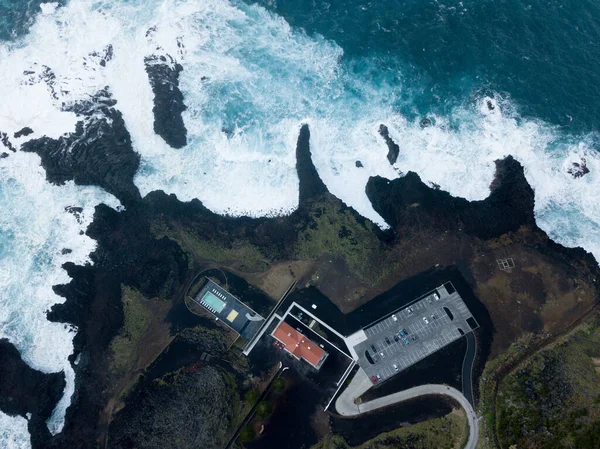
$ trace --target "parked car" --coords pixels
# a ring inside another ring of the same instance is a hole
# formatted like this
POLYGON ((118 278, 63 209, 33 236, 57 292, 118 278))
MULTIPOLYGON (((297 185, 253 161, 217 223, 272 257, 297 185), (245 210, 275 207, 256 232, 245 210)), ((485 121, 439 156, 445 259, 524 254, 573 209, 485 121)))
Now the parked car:
POLYGON ((440 298, 439 294, 436 292, 435 291, 433 295, 435 299, 437 302, 440 298))
POLYGON ((383 352, 380 352, 380 354, 381 358, 385 358, 385 356, 383 352))
POLYGON ((377 350, 376 348, 372 343, 371 348, 374 353, 378 352, 377 351, 377 350))
POLYGON ((409 343, 409 341, 407 337, 404 338, 404 342, 407 346, 409 343))
POLYGON ((428 317, 423 317, 423 322, 424 320, 425 324, 429 324, 429 322, 427 318, 428 317))
POLYGON ((394 321, 397 321, 397 318, 395 314, 393 314, 392 317, 394 321))
POLYGON ((412 338, 413 341, 415 341, 419 338, 418 337, 417 335, 413 335, 412 338))
POLYGON ((400 330, 398 334, 402 337, 406 336, 405 335, 403 330, 400 330))
POLYGON ((394 337, 393 337, 395 341, 395 342, 399 342, 399 338, 398 335, 394 335, 394 337))
POLYGON ((385 337, 385 341, 389 347, 390 344, 391 346, 391 342, 388 337, 385 337))
POLYGON ((378 381, 381 381, 381 377, 378 373, 376 376, 378 381))
POLYGON ((408 329, 403 329, 404 334, 407 335, 410 333, 406 330, 408 329))
POLYGON ((371 375, 371 380, 372 380, 374 384, 378 382, 378 380, 376 376, 374 374, 372 377, 371 375))
POLYGON ((393 368, 394 368, 397 373, 399 370, 398 366, 395 364, 393 364, 393 368))

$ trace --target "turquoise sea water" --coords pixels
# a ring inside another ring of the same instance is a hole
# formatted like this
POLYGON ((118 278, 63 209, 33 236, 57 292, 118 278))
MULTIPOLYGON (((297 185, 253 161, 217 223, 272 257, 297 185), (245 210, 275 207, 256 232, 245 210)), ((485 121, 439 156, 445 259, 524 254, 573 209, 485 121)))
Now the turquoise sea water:
MULTIPOLYGON (((56 7, 36 1, 0 0, 0 131, 6 132, 16 149, 22 142, 11 136, 23 126, 33 127, 33 137, 56 136, 73 130, 74 118, 60 108, 62 103, 84 100, 106 86, 115 99, 142 160, 135 182, 143 194, 160 188, 186 201, 196 197, 217 213, 256 215, 287 213, 298 204, 294 149, 301 122, 310 124, 312 160, 330 191, 365 216, 385 227, 368 202, 363 189, 370 175, 393 178, 410 169, 450 193, 472 200, 486 198, 494 173, 494 160, 512 153, 522 164, 536 195, 536 220, 552 238, 568 246, 581 246, 600 258, 600 206, 595 199, 600 188, 600 101, 600 4, 591 1, 489 0, 438 1, 266 0, 251 3, 240 0, 79 0, 58 2, 56 7), (190 143, 179 151, 171 149, 153 133, 152 94, 144 68, 144 58, 151 54, 168 54, 184 67, 179 83, 188 109, 183 115, 190 143), (400 148, 399 160, 392 168, 385 157, 387 150, 376 129, 384 122, 400 148), (56 100, 37 73, 48 66, 56 76, 56 100), (585 158, 591 173, 575 180, 567 171, 585 158), (99 54, 110 44, 115 57, 103 66, 90 55, 99 54), (423 130, 418 122, 426 115, 436 124, 423 130)), ((72 333, 45 321, 43 312, 58 300, 51 285, 68 280, 60 265, 68 260, 83 264, 95 244, 80 233, 90 221, 94 205, 102 201, 118 204, 99 189, 48 186, 36 155, 18 152, 0 160, 0 336, 13 340, 29 364, 46 371, 68 370, 72 333), (64 208, 83 205, 86 219, 81 224, 64 208), (75 250, 62 255, 62 248, 75 250)), ((23 419, 11 420, 0 413, 0 447, 29 447, 23 419)), ((48 427, 59 432, 69 398, 67 393, 48 427)))
POLYGON ((410 87, 411 104, 419 114, 429 113, 434 108, 441 112, 449 112, 455 104, 481 92, 501 92, 515 100, 522 115, 539 118, 577 132, 598 130, 600 121, 600 3, 590 0, 412 0, 332 1, 304 0, 264 0, 257 2, 283 16, 290 24, 304 29, 311 34, 317 33, 333 40, 344 49, 345 58, 369 56, 379 58, 379 70, 400 71, 410 87))

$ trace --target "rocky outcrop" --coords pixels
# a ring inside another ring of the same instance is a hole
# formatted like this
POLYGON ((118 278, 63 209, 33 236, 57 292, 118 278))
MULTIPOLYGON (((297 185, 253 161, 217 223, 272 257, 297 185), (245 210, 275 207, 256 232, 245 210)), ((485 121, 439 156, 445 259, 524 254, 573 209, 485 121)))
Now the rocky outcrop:
POLYGON ((580 162, 573 162, 570 168, 566 171, 570 174, 575 178, 578 178, 582 177, 590 172, 589 168, 587 166, 587 162, 586 158, 581 158, 580 162))
POLYGON ((10 141, 8 136, 5 132, 0 132, 0 142, 4 147, 13 152, 16 152, 16 150, 10 141))
POLYGON ((45 424, 62 395, 66 384, 64 372, 45 374, 32 368, 24 362, 15 346, 5 339, 0 339, 0 410, 9 415, 26 417, 31 414, 28 425, 30 432, 36 435, 40 433, 48 434, 48 430, 45 424))
POLYGON ((394 229, 400 225, 409 226, 417 219, 419 226, 430 226, 450 230, 459 230, 483 238, 497 237, 507 232, 514 231, 524 224, 535 225, 533 210, 534 193, 524 177, 522 166, 510 156, 496 163, 496 177, 489 197, 484 200, 470 202, 462 198, 453 197, 448 193, 425 185, 417 174, 410 172, 405 176, 391 181, 380 177, 370 178, 366 188, 366 192, 374 208, 385 220, 394 229), (428 217, 426 221, 420 220, 420 216, 428 217))
POLYGON ((385 125, 381 124, 379 130, 380 135, 383 137, 388 147, 388 151, 387 158, 390 164, 390 165, 394 165, 399 155, 399 146, 393 141, 389 135, 389 130, 385 125))
POLYGON ((299 207, 305 206, 313 200, 318 198, 323 195, 328 193, 327 188, 321 179, 313 163, 310 148, 310 131, 308 125, 304 124, 301 128, 297 143, 296 154, 296 167, 299 179, 299 207))
POLYGON ((187 143, 187 130, 184 124, 182 114, 187 108, 184 103, 184 99, 179 87, 179 75, 184 68, 169 55, 153 55, 145 58, 145 66, 154 95, 154 105, 153 109, 154 119, 154 131, 166 141, 172 148, 183 148, 187 143))
POLYGON ((25 136, 27 136, 33 133, 33 130, 29 127, 25 127, 18 131, 14 134, 14 138, 19 138, 25 136))
POLYGON ((56 139, 44 137, 26 142, 21 147, 22 151, 35 152, 40 156, 48 181, 58 185, 64 184, 68 180, 74 180, 76 184, 100 186, 117 197, 126 205, 140 198, 140 195, 132 180, 139 166, 140 156, 133 149, 130 136, 121 113, 114 107, 116 102, 107 91, 100 91, 88 101, 75 103, 64 108, 77 114, 81 119, 77 124, 74 132, 56 139))

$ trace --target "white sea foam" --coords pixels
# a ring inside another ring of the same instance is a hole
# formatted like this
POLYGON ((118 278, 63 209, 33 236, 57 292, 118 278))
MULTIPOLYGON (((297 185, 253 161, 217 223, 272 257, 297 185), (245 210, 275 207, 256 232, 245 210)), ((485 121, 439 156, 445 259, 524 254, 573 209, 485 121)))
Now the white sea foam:
MULTIPOLYGON (((256 6, 222 0, 77 1, 60 7, 47 3, 28 34, 15 43, 0 45, 0 98, 0 128, 17 148, 24 141, 44 135, 57 137, 74 129, 76 116, 60 109, 62 104, 85 99, 107 85, 116 100, 142 162, 135 181, 143 195, 160 188, 186 201, 197 198, 216 213, 257 216, 286 213, 297 207, 298 187, 294 155, 299 128, 304 122, 310 125, 312 155, 317 170, 331 192, 382 227, 386 226, 363 192, 369 176, 397 177, 397 170, 415 170, 425 182, 434 183, 454 195, 473 200, 486 198, 495 172, 495 160, 511 154, 524 165, 526 177, 535 190, 537 223, 559 242, 569 246, 582 246, 600 258, 600 207, 594 199, 600 185, 600 161, 594 145, 594 136, 566 136, 543 122, 521 119, 507 100, 483 98, 454 108, 449 116, 432 117, 436 125, 426 128, 399 115, 393 106, 406 87, 381 83, 359 69, 370 62, 346 60, 336 44, 291 28, 283 19, 256 6), (169 54, 185 67, 179 82, 188 108, 183 116, 188 132, 188 146, 175 151, 153 132, 153 95, 144 66, 144 57, 153 54, 169 54), (387 148, 377 129, 384 122, 401 150, 394 168, 386 161, 387 148), (591 172, 578 180, 567 173, 569 166, 584 157, 591 172), (90 53, 100 53, 111 44, 115 55, 104 67, 90 53), (12 134, 25 126, 33 127, 33 134, 16 140, 12 134), (49 85, 42 80, 46 66, 57 76, 49 85), (487 108, 488 99, 496 108, 487 108)), ((65 359, 71 351, 73 332, 45 320, 42 311, 61 300, 51 291, 51 285, 69 281, 60 264, 67 260, 84 263, 95 242, 78 234, 90 221, 93 206, 102 200, 116 206, 117 202, 97 189, 73 186, 54 187, 47 184, 37 156, 18 153, 0 161, 0 185, 2 190, 1 229, 11 238, 0 247, 1 328, 32 366, 47 371, 66 370, 69 385, 49 427, 58 432, 73 388, 73 372, 65 359), (84 223, 63 211, 67 205, 84 205, 84 223), (74 250, 69 256, 59 253, 64 246, 74 250)))
POLYGON ((67 260, 79 264, 87 264, 89 253, 95 248, 95 241, 79 233, 85 230, 93 218, 94 206, 103 202, 115 208, 120 204, 115 198, 96 187, 79 187, 70 182, 61 187, 48 185, 38 155, 19 152, 0 160, 0 267, 0 338, 8 338, 17 348, 26 362, 34 368, 46 372, 65 371, 67 383, 64 394, 48 423, 49 429, 55 433, 61 431, 64 421, 64 414, 74 390, 74 373, 67 359, 73 350, 72 343, 75 329, 67 325, 48 322, 45 313, 54 304, 64 302, 64 298, 57 296, 52 289, 53 285, 69 282, 69 277, 61 267, 67 260), (70 206, 83 207, 83 212, 77 216, 64 210, 70 206), (64 255, 62 249, 71 249, 70 253, 64 255))
POLYGON ((29 435, 27 427, 27 419, 20 417, 12 417, 5 414, 0 411, 0 442, 3 449, 27 449, 31 448, 29 435))

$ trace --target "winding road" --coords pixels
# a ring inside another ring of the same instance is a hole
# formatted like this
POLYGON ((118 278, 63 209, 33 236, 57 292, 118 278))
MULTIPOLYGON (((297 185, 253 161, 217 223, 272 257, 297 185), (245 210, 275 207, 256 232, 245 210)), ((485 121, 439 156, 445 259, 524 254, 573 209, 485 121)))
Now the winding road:
POLYGON ((469 426, 469 437, 464 449, 476 449, 478 438, 478 419, 474 410, 468 399, 459 391, 451 387, 445 385, 433 384, 422 385, 399 392, 394 393, 384 397, 375 399, 364 403, 356 404, 354 399, 359 397, 369 389, 372 385, 371 381, 362 369, 359 370, 347 387, 338 398, 335 405, 338 412, 344 416, 354 416, 424 395, 444 395, 449 396, 456 400, 463 408, 466 412, 469 426))
POLYGON ((464 395, 471 404, 474 405, 472 374, 477 347, 477 342, 473 332, 466 334, 467 347, 463 361, 462 372, 462 390, 464 395))

